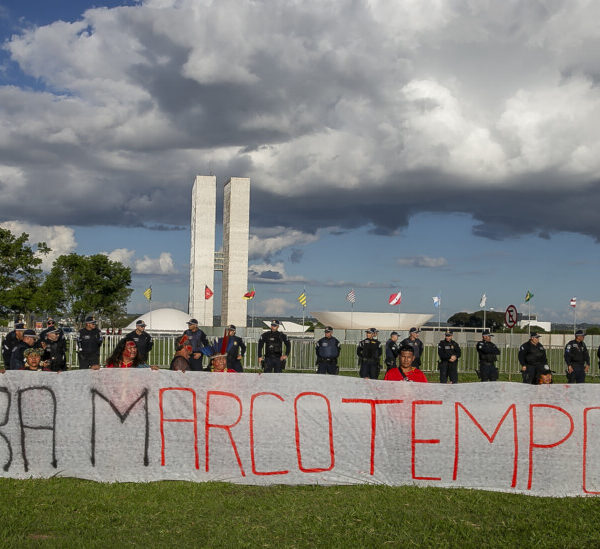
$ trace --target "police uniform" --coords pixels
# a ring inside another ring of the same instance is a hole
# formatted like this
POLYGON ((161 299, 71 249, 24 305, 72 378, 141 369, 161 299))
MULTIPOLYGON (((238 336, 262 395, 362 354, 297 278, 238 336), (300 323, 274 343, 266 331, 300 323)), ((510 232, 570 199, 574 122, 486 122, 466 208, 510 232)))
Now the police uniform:
MULTIPOLYGON (((47 334, 52 331, 57 330, 59 335, 59 339, 64 339, 64 335, 63 331, 54 324, 48 324, 46 328, 40 332, 38 342, 38 346, 41 346, 41 343, 47 341, 47 334)), ((55 322, 51 319, 48 319, 48 322, 55 322)))
POLYGON ((80 369, 88 369, 92 366, 100 363, 100 351, 103 341, 103 336, 96 325, 91 331, 84 327, 80 331, 79 329, 77 340, 77 347, 80 369))
POLYGON ((17 337, 16 333, 19 331, 23 333, 24 329, 24 325, 21 323, 17 323, 14 330, 10 331, 3 340, 2 351, 3 360, 5 369, 10 369, 11 356, 13 349, 23 340, 17 337))
POLYGON ((438 343, 438 355, 440 360, 438 366, 440 373, 440 383, 447 383, 448 377, 453 384, 458 383, 458 371, 457 373, 458 360, 461 356, 461 350, 459 344, 453 340, 447 341, 445 338, 438 343), (453 356, 457 357, 455 361, 451 362, 450 359, 453 356))
POLYGON ((66 358, 66 339, 60 337, 56 341, 46 340, 46 347, 43 352, 41 358, 42 362, 48 362, 48 364, 44 367, 52 371, 63 371, 67 369, 66 358))
POLYGON ((24 352, 28 349, 35 347, 35 340, 36 336, 35 331, 28 329, 23 332, 23 340, 18 341, 17 345, 13 348, 8 369, 14 370, 18 370, 23 369, 24 364, 25 360, 24 352), (27 338, 35 338, 29 345, 24 339, 27 338))
POLYGON ((396 331, 392 333, 385 345, 385 358, 384 360, 386 365, 387 371, 397 366, 397 360, 399 353, 400 345, 397 338, 395 342, 391 337, 393 335, 397 335, 396 331))
POLYGON ((380 371, 380 361, 382 353, 381 343, 376 339, 367 337, 359 342, 357 349, 357 355, 359 358, 359 366, 360 364, 359 374, 361 378, 378 379, 380 371))
POLYGON ((264 350, 264 358, 262 362, 262 367, 265 373, 270 373, 272 372, 279 373, 285 368, 285 361, 281 359, 282 355, 289 355, 290 349, 290 342, 285 334, 276 330, 270 330, 264 332, 260 337, 258 343, 258 358, 263 357, 264 350))
POLYGON ((526 369, 522 371, 522 379, 523 383, 534 384, 536 371, 542 368, 547 362, 546 352, 545 349, 541 343, 533 344, 531 340, 530 340, 521 345, 518 355, 519 364, 526 369))
POLYGON ((144 331, 139 334, 136 330, 126 334, 125 339, 130 340, 135 342, 138 354, 144 363, 147 361, 149 353, 153 347, 153 339, 151 335, 144 331))
POLYGON ((409 337, 402 340, 399 347, 408 346, 412 347, 414 352, 414 358, 412 363, 412 367, 420 368, 421 364, 421 358, 423 354, 424 346, 421 340, 417 337, 414 341, 409 337))
POLYGON ((495 364, 500 354, 500 351, 496 345, 490 341, 482 340, 477 343, 476 348, 479 359, 479 376, 481 381, 496 381, 498 378, 498 370, 495 364))
MULTIPOLYGON (((192 353, 189 358, 190 368, 193 371, 202 371, 203 356, 202 351, 205 347, 209 347, 209 342, 207 336, 200 328, 194 331, 190 329, 185 330, 183 334, 187 336, 189 343, 192 347, 192 353), (200 358, 194 358, 194 354, 198 353, 200 353, 200 358)), ((192 319, 186 324, 190 325, 193 324, 197 325, 198 323, 196 319, 192 319)), ((210 370, 210 360, 208 367, 210 370)))
POLYGON ((567 381, 570 383, 585 383, 586 374, 585 367, 590 364, 590 357, 589 352, 585 343, 582 339, 579 343, 575 338, 566 344, 564 354, 564 359, 567 365, 572 367, 573 371, 571 374, 567 373, 567 381))
POLYGON ((341 348, 341 345, 338 339, 332 336, 330 337, 324 337, 317 341, 316 346, 317 368, 317 374, 324 374, 337 375, 339 371, 339 367, 337 365, 337 360, 339 356, 341 348))
MULTIPOLYGON (((228 338, 228 342, 226 351, 227 361, 227 369, 242 373, 243 369, 242 363, 238 356, 244 357, 246 350, 246 345, 241 337, 234 335, 230 335, 228 338)), ((218 348, 220 349, 224 338, 218 338, 218 348)), ((234 331, 236 329, 231 327, 230 330, 234 331)))

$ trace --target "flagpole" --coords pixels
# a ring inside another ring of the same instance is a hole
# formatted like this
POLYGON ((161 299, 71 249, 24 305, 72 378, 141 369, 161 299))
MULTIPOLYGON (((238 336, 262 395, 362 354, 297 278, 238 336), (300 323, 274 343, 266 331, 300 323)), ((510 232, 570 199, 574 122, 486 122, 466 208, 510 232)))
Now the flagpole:
POLYGON ((438 332, 442 331, 441 330, 441 291, 439 291, 438 296, 439 294, 438 307, 438 332))
MULTIPOLYGON (((300 304, 302 305, 302 322, 303 332, 304 332, 305 314, 305 305, 300 304)), ((303 288, 303 293, 306 298, 305 287, 303 287, 303 288)))
POLYGON ((573 333, 575 333, 576 329, 576 307, 573 307, 573 333))
MULTIPOLYGON (((150 309, 149 320, 150 328, 152 328, 152 314, 153 310, 152 303, 152 293, 150 293, 150 300, 149 298, 150 304, 150 309)), ((151 285, 150 288, 151 289, 152 289, 151 285)))
POLYGON ((528 321, 529 319, 528 326, 528 334, 530 337, 531 331, 531 297, 528 302, 528 321))

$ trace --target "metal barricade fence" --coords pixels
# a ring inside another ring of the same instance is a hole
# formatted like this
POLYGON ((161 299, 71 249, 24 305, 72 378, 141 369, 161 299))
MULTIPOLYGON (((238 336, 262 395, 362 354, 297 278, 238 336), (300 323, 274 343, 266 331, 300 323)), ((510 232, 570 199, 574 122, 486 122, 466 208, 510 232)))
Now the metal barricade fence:
MULTIPOLYGON (((286 365, 286 371, 316 372, 315 340, 290 339, 291 349, 286 365)), ((154 345, 147 362, 152 365, 168 368, 175 352, 175 344, 180 335, 153 335, 154 345)), ((341 352, 337 362, 341 372, 358 372, 358 360, 356 354, 357 341, 343 341, 341 345, 341 352)), ((518 347, 500 347, 501 354, 497 363, 500 374, 516 375, 520 373, 518 358, 518 347)), ((458 373, 474 373, 478 368, 478 357, 475 347, 476 341, 461 345, 462 355, 458 363, 458 373)), ((565 367, 563 356, 564 346, 546 346, 548 364, 555 373, 564 375, 565 367)), ((247 350, 242 362, 245 371, 259 371, 256 338, 244 338, 247 350)), ((438 357, 436 345, 426 345, 423 352, 421 370, 431 374, 437 372, 438 357)), ((105 335, 100 355, 100 363, 104 364, 123 335, 105 335)), ((75 335, 68 334, 67 339, 67 363, 70 368, 78 368, 78 362, 75 335)), ((597 354, 590 348, 590 375, 599 376, 599 368, 597 354)), ((0 336, 0 345, 6 336, 3 332, 0 336)))

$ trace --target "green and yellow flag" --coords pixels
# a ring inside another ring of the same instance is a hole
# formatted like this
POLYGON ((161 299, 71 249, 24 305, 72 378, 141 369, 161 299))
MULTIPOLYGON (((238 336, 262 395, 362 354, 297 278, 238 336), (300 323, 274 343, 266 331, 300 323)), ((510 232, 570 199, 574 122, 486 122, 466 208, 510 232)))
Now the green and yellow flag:
POLYGON ((152 293, 152 289, 150 285, 143 293, 143 294, 148 301, 152 300, 151 299, 152 293))
POLYGON ((307 299, 305 292, 303 291, 298 297, 297 299, 303 307, 306 307, 307 299))
POLYGON ((526 293, 525 300, 526 303, 532 299, 533 297, 535 295, 528 290, 526 293))

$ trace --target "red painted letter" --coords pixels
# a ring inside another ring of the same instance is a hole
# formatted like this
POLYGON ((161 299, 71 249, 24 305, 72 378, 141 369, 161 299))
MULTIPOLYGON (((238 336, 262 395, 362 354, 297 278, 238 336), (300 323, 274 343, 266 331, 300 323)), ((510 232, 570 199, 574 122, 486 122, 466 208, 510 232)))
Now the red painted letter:
POLYGON ((513 434, 514 454, 513 473, 511 487, 515 487, 517 482, 518 458, 518 440, 517 419, 516 404, 510 405, 500 420, 491 436, 487 433, 476 419, 462 403, 456 401, 455 406, 455 451, 453 475, 453 480, 457 480, 457 473, 459 457, 459 407, 463 409, 464 411, 490 443, 493 443, 496 436, 501 426, 509 413, 513 413, 513 434))
POLYGON ((250 406, 250 448, 252 472, 257 475, 267 475, 288 474, 289 470, 269 471, 259 471, 256 469, 254 448, 254 400, 260 396, 268 395, 276 397, 282 402, 285 400, 278 394, 270 392, 261 392, 252 395, 250 406))
POLYGON ((246 476, 242 464, 231 430, 234 427, 240 422, 242 415, 242 403, 239 397, 233 393, 217 391, 208 391, 206 399, 205 433, 205 450, 206 460, 205 469, 207 473, 209 470, 209 433, 211 428, 224 429, 227 433, 231 442, 242 476, 246 476), (210 402, 211 396, 222 396, 232 398, 239 404, 239 414, 235 422, 228 424, 214 424, 210 423, 210 402))
POLYGON ((403 402, 403 400, 388 400, 366 399, 362 399, 342 398, 342 403, 358 403, 369 404, 371 408, 371 436, 370 459, 370 475, 374 475, 374 463, 375 449, 376 427, 377 418, 376 417, 376 405, 383 404, 398 404, 403 402))
POLYGON ((335 458, 332 427, 332 419, 331 408, 329 399, 320 393, 312 392, 303 392, 296 397, 294 401, 295 429, 295 433, 297 456, 299 469, 304 473, 323 472, 332 470, 335 464, 335 458), (330 457, 330 466, 326 468, 304 468, 302 464, 302 459, 300 445, 300 436, 298 414, 297 405, 300 398, 305 396, 315 396, 323 398, 326 401, 328 413, 329 441, 330 457))
POLYGON ((415 462, 416 444, 439 444, 440 440, 438 439, 415 439, 416 421, 416 405, 442 405, 443 401, 430 401, 420 400, 418 401, 413 401, 412 406, 412 419, 411 442, 411 470, 413 479, 426 480, 441 480, 441 477, 417 477, 415 473, 415 462))
POLYGON ((168 422, 187 423, 185 422, 193 423, 194 437, 195 469, 199 469, 199 464, 197 426, 196 394, 194 390, 189 388, 180 388, 175 387, 171 388, 163 388, 159 389, 160 428, 161 440, 161 465, 165 466, 165 446, 164 423, 168 422), (163 405, 164 393, 167 391, 186 391, 190 392, 192 396, 193 414, 193 419, 188 419, 178 418, 166 419, 164 418, 163 405))
POLYGON ((587 416, 589 411, 594 410, 600 410, 600 407, 589 407, 584 409, 583 414, 583 428, 584 432, 583 437, 583 489, 584 493, 591 494, 600 494, 600 491, 596 491, 588 490, 586 485, 587 465, 587 455, 588 433, 588 420, 587 416))
POLYGON ((533 472, 533 449, 536 448, 547 448, 546 449, 555 447, 565 442, 571 435, 574 429, 574 421, 570 414, 560 407, 546 404, 530 404, 530 426, 529 449, 529 472, 527 490, 531 489, 533 472), (535 408, 548 408, 556 410, 562 413, 568 417, 570 422, 570 429, 567 435, 557 442, 549 444, 539 444, 534 442, 534 423, 533 414, 535 408))

